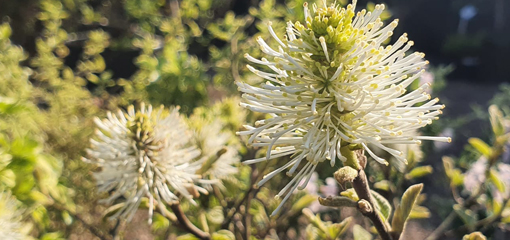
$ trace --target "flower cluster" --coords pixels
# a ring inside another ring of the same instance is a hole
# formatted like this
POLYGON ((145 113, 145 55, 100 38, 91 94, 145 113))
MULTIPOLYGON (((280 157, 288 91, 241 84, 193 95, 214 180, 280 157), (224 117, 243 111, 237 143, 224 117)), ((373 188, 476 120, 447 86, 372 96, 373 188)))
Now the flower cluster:
POLYGON ((22 222, 22 214, 21 210, 17 207, 16 199, 12 197, 10 193, 6 192, 0 192, 0 239, 18 240, 29 239, 28 234, 31 226, 22 222))
POLYGON ((160 209, 165 207, 164 203, 171 204, 177 203, 182 196, 193 203, 193 196, 197 191, 208 193, 205 189, 195 184, 202 183, 210 183, 204 180, 196 173, 201 167, 201 161, 194 161, 200 154, 199 150, 191 144, 191 134, 176 107, 167 111, 162 107, 155 111, 150 105, 146 107, 142 105, 140 110, 135 112, 133 105, 129 107, 127 113, 121 111, 116 115, 109 112, 106 119, 101 120, 96 117, 95 121, 100 130, 96 131, 96 139, 91 139, 91 148, 87 151, 89 158, 83 160, 96 164, 102 171, 94 173, 100 191, 109 192, 110 196, 102 201, 110 204, 117 199, 125 199, 122 208, 111 217, 126 217, 130 221, 144 197, 149 198, 149 221, 151 221, 155 202, 160 209))
POLYGON ((190 119, 190 124, 194 130, 193 141, 197 147, 201 150, 202 155, 201 155, 204 162, 200 171, 201 174, 213 180, 219 180, 237 173, 239 169, 234 165, 240 162, 240 158, 236 149, 231 146, 228 146, 228 142, 231 137, 229 133, 222 131, 223 125, 221 121, 217 120, 211 120, 198 116, 192 116, 190 119))
MULTIPOLYGON (((269 23, 268 30, 278 45, 273 49, 260 36, 257 41, 267 58, 258 59, 246 54, 246 58, 256 66, 246 66, 255 74, 267 81, 259 86, 237 81, 238 89, 244 93, 242 106, 254 111, 268 114, 272 117, 255 122, 255 126, 246 126, 247 130, 238 134, 249 136, 249 142, 254 146, 267 148, 266 157, 246 161, 253 163, 290 155, 290 160, 281 167, 267 175, 258 185, 265 183, 276 174, 288 169, 287 175, 295 175, 288 185, 281 190, 277 197, 285 195, 282 204, 294 190, 304 188, 318 164, 328 159, 332 167, 338 159, 345 161, 340 148, 355 143, 377 161, 387 165, 387 161, 374 153, 371 148, 376 147, 386 151, 405 165, 406 157, 401 151, 388 147, 387 144, 420 144, 422 140, 451 141, 445 137, 419 136, 416 130, 429 124, 441 114, 442 106, 426 92, 431 84, 425 84, 412 91, 406 91, 409 85, 420 78, 428 62, 423 59, 424 54, 417 52, 407 53, 413 44, 404 33, 393 45, 384 46, 398 24, 398 19, 385 26, 379 17, 385 5, 377 5, 373 12, 362 11, 355 13, 356 0, 345 8, 335 4, 318 7, 314 5, 312 11, 304 4, 305 24, 288 22, 285 39, 280 39, 269 23)), ((273 214, 279 211, 280 205, 273 214)))

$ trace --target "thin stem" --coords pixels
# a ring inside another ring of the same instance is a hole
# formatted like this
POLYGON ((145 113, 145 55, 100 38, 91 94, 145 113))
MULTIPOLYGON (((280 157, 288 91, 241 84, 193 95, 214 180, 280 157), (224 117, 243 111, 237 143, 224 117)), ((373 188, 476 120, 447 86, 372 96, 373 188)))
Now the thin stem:
POLYGON ((181 204, 171 204, 170 207, 176 216, 177 219, 184 229, 190 233, 191 233, 200 239, 205 240, 209 240, 211 239, 209 233, 207 233, 198 228, 189 221, 189 220, 184 213, 180 205, 181 204))
MULTIPOLYGON (((250 212, 249 212, 251 204, 251 200, 252 200, 254 196, 254 192, 249 192, 247 195, 245 207, 244 223, 245 229, 245 239, 248 240, 251 238, 251 226, 252 218, 250 212)), ((251 183, 249 183, 253 186, 255 185, 258 178, 258 172, 257 168, 253 165, 250 167, 252 168, 251 177, 251 183)))
POLYGON ((432 233, 432 234, 427 237, 426 240, 433 240, 437 239, 442 235, 443 235, 446 230, 455 219, 457 215, 455 211, 452 211, 447 217, 432 233))
POLYGON ((371 194, 367 178, 365 173, 363 169, 359 170, 358 175, 352 183, 352 185, 356 192, 360 200, 362 199, 368 201, 372 207, 372 211, 365 212, 361 211, 363 215, 371 220, 374 226, 383 240, 392 240, 391 234, 390 236, 389 231, 387 226, 383 221, 380 215, 375 207, 375 202, 371 194))
POLYGON ((255 192, 253 195, 254 197, 259 190, 260 189, 256 186, 256 182, 258 182, 263 174, 264 171, 268 165, 268 164, 267 160, 266 162, 260 171, 256 171, 252 168, 251 178, 250 183, 250 187, 246 192, 241 200, 236 203, 235 203, 234 207, 232 207, 230 213, 227 214, 227 216, 221 225, 221 229, 226 229, 232 220, 234 216, 239 210, 241 205, 247 200, 249 196, 253 191, 255 192))

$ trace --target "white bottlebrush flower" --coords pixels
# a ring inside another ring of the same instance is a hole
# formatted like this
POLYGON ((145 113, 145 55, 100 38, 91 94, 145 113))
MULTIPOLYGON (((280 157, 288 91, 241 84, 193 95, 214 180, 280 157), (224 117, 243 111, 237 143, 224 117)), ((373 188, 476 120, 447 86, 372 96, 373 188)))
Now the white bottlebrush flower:
POLYGON ((268 81, 258 87, 242 82, 237 82, 240 91, 244 93, 242 106, 253 111, 270 114, 270 118, 259 121, 238 134, 249 135, 249 143, 258 147, 267 147, 266 157, 246 161, 253 163, 290 155, 290 161, 266 176, 258 185, 265 183, 276 174, 288 169, 287 175, 295 175, 289 184, 281 190, 277 197, 285 195, 284 202, 294 190, 304 188, 318 164, 326 160, 333 166, 337 158, 346 161, 339 148, 348 144, 359 144, 372 158, 381 163, 388 164, 386 160, 374 154, 368 145, 383 149, 405 164, 405 155, 400 151, 387 147, 386 144, 420 144, 422 140, 451 141, 445 137, 419 136, 416 130, 432 122, 441 112, 443 105, 438 105, 438 99, 432 99, 426 91, 431 85, 426 84, 411 92, 407 92, 406 87, 419 78, 428 62, 423 60, 424 54, 417 52, 406 54, 413 44, 404 33, 393 45, 383 46, 384 42, 391 37, 398 21, 396 20, 385 26, 378 16, 384 11, 384 5, 377 5, 373 12, 362 11, 355 13, 356 0, 345 8, 335 5, 318 7, 314 5, 312 13, 304 4, 305 24, 288 22, 285 39, 281 40, 269 24, 269 31, 278 46, 273 49, 260 37, 256 40, 267 57, 258 59, 246 54, 246 58, 255 65, 247 65, 252 72, 268 81), (301 184, 301 179, 307 179, 301 184))
POLYGON ((10 193, 6 192, 0 192, 0 239, 18 240, 31 239, 27 236, 30 229, 30 225, 22 222, 22 212, 19 208, 15 198, 12 197, 10 193))
POLYGON ((235 165, 240 162, 240 158, 236 149, 231 146, 228 146, 228 142, 231 135, 227 132, 222 131, 223 124, 218 120, 209 120, 199 117, 192 117, 190 118, 194 131, 194 136, 193 138, 195 143, 202 153, 203 165, 201 170, 203 175, 207 175, 211 179, 221 179, 237 173, 238 169, 235 165))
POLYGON ((96 139, 91 139, 91 148, 87 150, 89 158, 84 160, 93 163, 100 167, 101 171, 94 173, 100 192, 109 192, 110 196, 102 201, 111 204, 117 199, 123 199, 124 205, 112 218, 125 217, 130 221, 145 196, 149 199, 149 222, 151 222, 155 200, 161 209, 167 204, 173 204, 178 202, 181 196, 193 202, 193 195, 194 189, 206 193, 206 190, 195 185, 196 181, 201 181, 196 173, 202 163, 193 160, 200 155, 200 151, 190 145, 190 134, 184 121, 176 108, 165 111, 162 105, 159 110, 154 111, 150 104, 147 108, 142 104, 140 111, 135 112, 134 107, 130 106, 126 114, 119 110, 117 116, 109 112, 106 119, 101 120, 96 117, 95 121, 100 130, 96 131, 96 139))

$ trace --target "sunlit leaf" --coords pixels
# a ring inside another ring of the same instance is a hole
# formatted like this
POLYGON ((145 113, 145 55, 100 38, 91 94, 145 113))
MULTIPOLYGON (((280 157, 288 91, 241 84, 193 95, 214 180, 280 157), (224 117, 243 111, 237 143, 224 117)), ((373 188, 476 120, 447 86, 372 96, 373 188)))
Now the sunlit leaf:
POLYGON ((491 147, 486 143, 482 140, 478 138, 472 138, 474 137, 470 138, 469 137, 468 141, 475 149, 486 157, 489 158, 492 156, 493 152, 491 147))
POLYGON ((353 234, 354 240, 372 240, 373 238, 372 234, 366 230, 361 226, 356 224, 353 228, 353 234))
POLYGON ((399 205, 396 209, 392 222, 391 226, 394 233, 399 236, 403 232, 410 213, 412 210, 417 199, 421 192, 423 188, 423 184, 417 184, 409 187, 404 193, 401 200, 399 205))

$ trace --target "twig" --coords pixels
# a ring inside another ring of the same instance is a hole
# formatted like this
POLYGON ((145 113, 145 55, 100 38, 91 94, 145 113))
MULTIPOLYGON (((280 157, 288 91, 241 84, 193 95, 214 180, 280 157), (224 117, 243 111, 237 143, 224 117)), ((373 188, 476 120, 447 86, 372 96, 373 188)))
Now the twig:
POLYGON ((258 183, 260 176, 264 176, 258 172, 263 173, 268 164, 267 160, 266 162, 260 171, 256 171, 256 175, 252 169, 252 172, 250 184, 250 187, 245 194, 242 199, 235 204, 232 208, 231 213, 229 213, 221 225, 221 229, 226 229, 232 220, 235 214, 239 211, 240 207, 248 198, 250 194, 254 191, 256 193, 252 196, 255 196, 259 189, 259 188, 256 187, 256 183, 257 181, 258 183))
POLYGON ((437 239, 442 235, 443 235, 446 230, 450 225, 456 217, 457 215, 455 211, 452 211, 447 217, 426 239, 427 240, 433 240, 437 239))
POLYGON ((179 204, 171 204, 170 207, 176 216, 178 221, 182 226, 185 230, 194 235, 200 239, 205 240, 209 240, 211 239, 209 233, 207 233, 201 230, 191 223, 184 213, 182 209, 179 204))
MULTIPOLYGON (((252 220, 251 215, 249 212, 251 201, 254 195, 253 192, 251 192, 247 194, 247 195, 245 207, 244 223, 245 229, 245 236, 244 236, 246 240, 250 240, 251 236, 251 231, 250 233, 251 227, 251 222, 252 220)), ((250 181, 251 186, 255 185, 258 178, 258 172, 257 168, 253 165, 252 164, 252 169, 250 181)))
POLYGON ((371 211, 360 211, 363 215, 371 220, 377 230, 379 234, 383 240, 392 240, 392 239, 387 226, 383 221, 380 216, 375 207, 375 202, 371 195, 369 186, 367 178, 365 173, 363 169, 359 170, 358 175, 352 183, 353 188, 354 188, 360 200, 364 200, 368 202, 372 207, 371 211))

